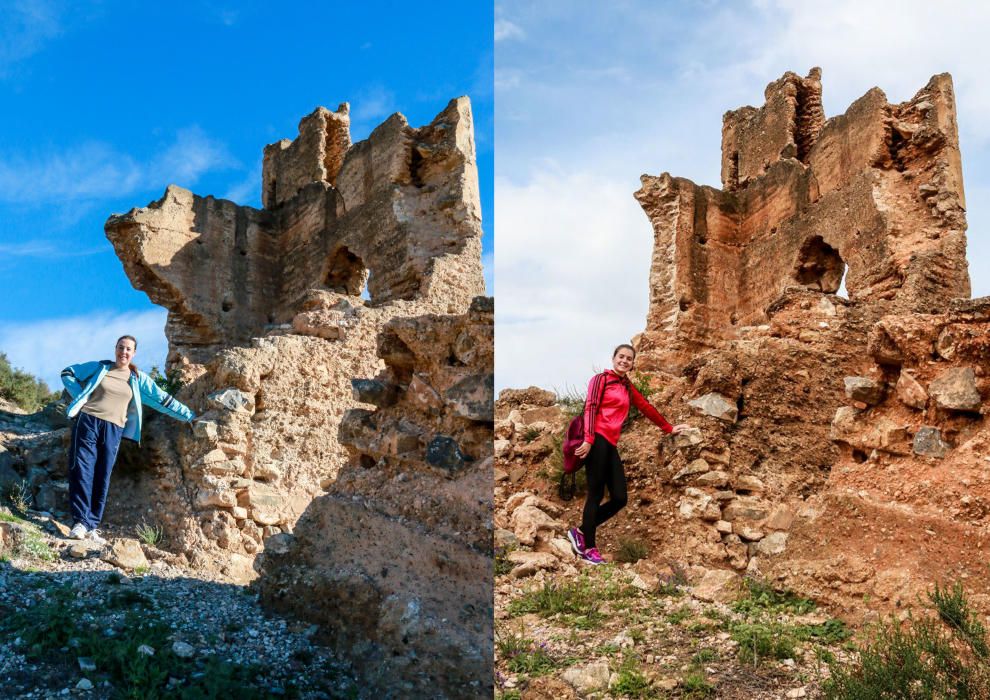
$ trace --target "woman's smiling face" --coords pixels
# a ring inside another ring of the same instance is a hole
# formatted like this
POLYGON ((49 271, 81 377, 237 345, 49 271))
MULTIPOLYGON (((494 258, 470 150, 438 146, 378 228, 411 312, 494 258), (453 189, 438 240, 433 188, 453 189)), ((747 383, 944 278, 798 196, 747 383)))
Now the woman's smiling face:
POLYGON ((613 370, 618 374, 623 375, 632 370, 634 364, 635 356, 634 352, 627 347, 620 347, 613 356, 613 370))
POLYGON ((117 365, 121 367, 127 366, 131 361, 136 351, 135 343, 130 338, 121 338, 117 343, 115 349, 115 357, 117 365))

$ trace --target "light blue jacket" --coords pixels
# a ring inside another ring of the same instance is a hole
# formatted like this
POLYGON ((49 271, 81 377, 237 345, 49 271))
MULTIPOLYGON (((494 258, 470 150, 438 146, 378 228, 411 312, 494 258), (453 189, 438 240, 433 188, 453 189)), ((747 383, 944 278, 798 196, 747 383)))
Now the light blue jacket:
MULTIPOLYGON (((122 437, 133 441, 140 442, 142 422, 142 406, 145 401, 155 410, 185 422, 193 421, 194 415, 189 408, 161 389, 149 375, 139 371, 132 371, 129 382, 133 396, 127 410, 127 416, 122 437)), ((74 418, 115 363, 107 360, 86 362, 69 366, 62 371, 61 379, 72 400, 66 411, 69 418, 74 418)))

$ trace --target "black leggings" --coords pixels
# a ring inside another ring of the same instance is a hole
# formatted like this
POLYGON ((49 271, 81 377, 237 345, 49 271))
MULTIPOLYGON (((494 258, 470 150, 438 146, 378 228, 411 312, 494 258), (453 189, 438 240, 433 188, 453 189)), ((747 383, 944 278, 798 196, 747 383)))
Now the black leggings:
POLYGON ((596 528, 620 511, 627 503, 626 480, 622 462, 615 446, 597 433, 586 462, 586 469, 588 488, 581 527, 586 548, 596 547, 595 538, 596 528), (608 502, 600 504, 607 486, 611 498, 608 502))

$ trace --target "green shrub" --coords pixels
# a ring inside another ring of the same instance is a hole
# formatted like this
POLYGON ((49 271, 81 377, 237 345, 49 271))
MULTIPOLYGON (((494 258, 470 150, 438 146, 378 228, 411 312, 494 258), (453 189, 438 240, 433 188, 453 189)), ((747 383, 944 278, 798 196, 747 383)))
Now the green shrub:
POLYGON ((0 352, 0 397, 15 404, 26 411, 36 411, 46 404, 57 399, 59 393, 52 392, 45 382, 22 370, 13 368, 5 354, 0 352))
POLYGON ((630 538, 623 538, 619 543, 615 555, 616 561, 624 563, 634 563, 648 556, 650 549, 648 544, 642 540, 630 538))
POLYGON ((541 434, 540 430, 533 427, 529 427, 522 433, 522 440, 526 443, 530 443, 539 438, 541 434))
POLYGON ((823 685, 824 697, 828 699, 871 698, 977 699, 990 697, 990 666, 987 656, 986 630, 969 607, 961 586, 958 582, 950 589, 937 586, 928 595, 936 615, 899 622, 895 618, 879 623, 869 639, 858 646, 858 661, 846 664, 833 660, 829 663, 830 677, 823 685))
POLYGON ((738 643, 738 658, 743 664, 759 665, 766 659, 775 659, 780 660, 795 657, 797 640, 788 626, 775 622, 764 623, 740 623, 733 626, 731 631, 732 639, 738 643))
POLYGON ((185 384, 181 379, 181 373, 175 369, 162 373, 157 366, 152 366, 148 374, 149 376, 161 389, 174 396, 185 384))

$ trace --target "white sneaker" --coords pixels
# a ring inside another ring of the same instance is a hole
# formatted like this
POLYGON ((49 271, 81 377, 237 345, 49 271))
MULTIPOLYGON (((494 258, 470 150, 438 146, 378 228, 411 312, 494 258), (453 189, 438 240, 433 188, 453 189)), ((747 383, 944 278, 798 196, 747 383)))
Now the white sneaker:
POLYGON ((97 544, 103 545, 107 544, 107 540, 101 536, 100 530, 95 528, 87 532, 86 538, 92 541, 97 544))
POLYGON ((80 540, 85 538, 87 533, 87 528, 82 523, 76 523, 71 529, 69 535, 70 538, 80 540))

